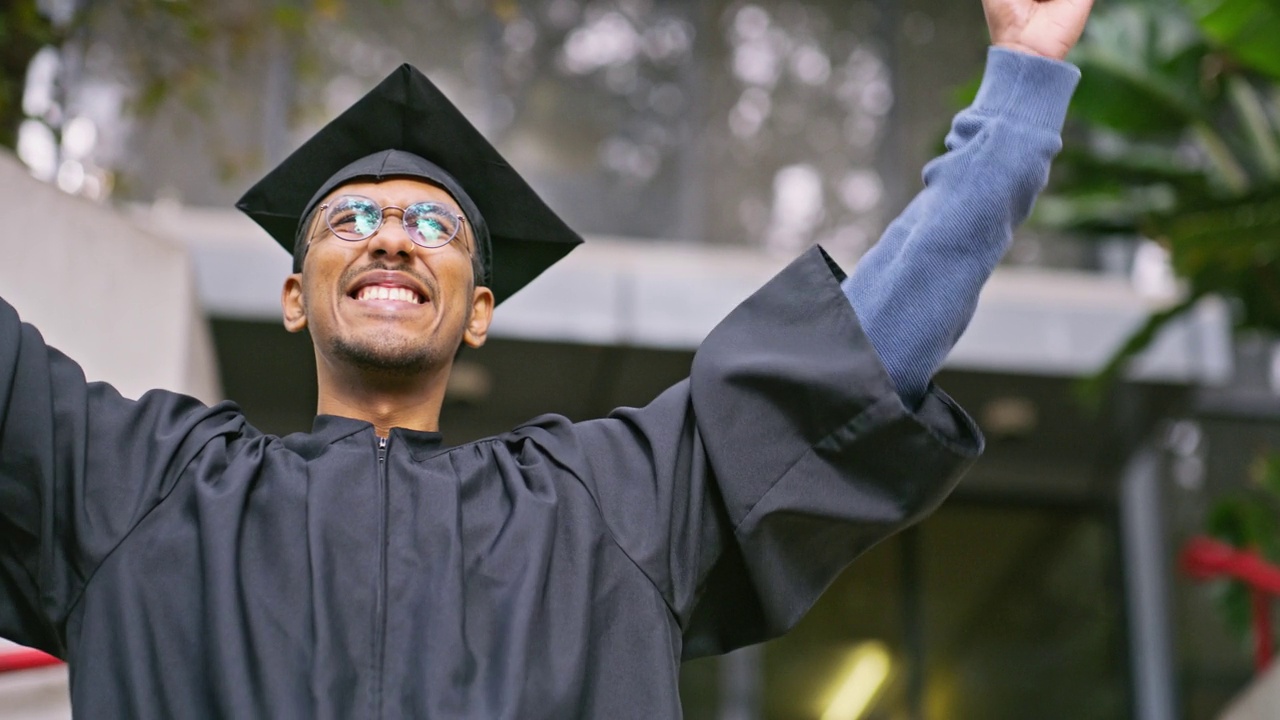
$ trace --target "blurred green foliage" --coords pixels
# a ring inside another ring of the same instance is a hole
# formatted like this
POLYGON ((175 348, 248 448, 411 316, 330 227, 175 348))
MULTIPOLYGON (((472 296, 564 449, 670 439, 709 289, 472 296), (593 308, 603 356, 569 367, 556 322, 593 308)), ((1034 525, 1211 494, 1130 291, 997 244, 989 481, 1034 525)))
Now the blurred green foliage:
POLYGON ((0 145, 10 148, 15 146, 17 129, 24 117, 22 102, 25 77, 30 60, 41 47, 61 42, 61 32, 45 17, 38 12, 36 0, 12 0, 0 6, 0 145))
POLYGON ((1082 69, 1082 79, 1071 109, 1073 137, 1056 165, 1053 186, 1039 204, 1033 221, 1044 227, 1097 238, 1146 237, 1168 249, 1175 272, 1188 288, 1185 301, 1153 316, 1136 331, 1090 386, 1095 393, 1114 380, 1130 359, 1149 344, 1161 328, 1210 293, 1233 300, 1237 328, 1280 332, 1280 109, 1280 0, 1132 0, 1101 5, 1071 59, 1082 69))
MULTIPOLYGON (((1260 457, 1254 462, 1250 486, 1243 490, 1218 500, 1211 511, 1207 523, 1208 534, 1236 547, 1254 549, 1273 564, 1280 564, 1280 455, 1271 454, 1260 457)), ((1242 637, 1248 636, 1252 627, 1252 606, 1250 590, 1242 582, 1232 581, 1215 583, 1220 606, 1230 628, 1242 637)))
MULTIPOLYGON (((1033 218, 1041 226, 1097 238, 1124 236, 1152 238, 1168 250, 1176 275, 1187 285, 1185 300, 1148 318, 1090 384, 1088 394, 1097 397, 1164 326, 1211 293, 1233 301, 1237 329, 1280 334, 1280 41, 1280 0, 1132 0, 1101 6, 1071 60, 1082 69, 1082 80, 1072 108, 1072 141, 1055 168, 1055 181, 1033 218)), ((1208 516, 1208 533, 1237 547, 1255 549, 1271 562, 1280 564, 1280 455, 1264 454, 1256 461, 1248 488, 1217 500, 1208 516)), ((1236 581, 1215 584, 1228 625, 1244 637, 1251 630, 1250 590, 1236 581)))
POLYGON ((307 44, 304 39, 312 22, 338 19, 347 11, 346 0, 287 0, 204 2, 197 0, 114 0, 108 3, 80 0, 70 15, 55 22, 40 12, 38 0, 14 0, 0 4, 0 146, 14 148, 17 128, 26 119, 21 102, 27 70, 33 57, 42 47, 76 47, 83 54, 95 42, 109 43, 114 70, 135 90, 131 98, 131 110, 145 114, 174 99, 200 114, 217 109, 217 75, 226 58, 267 42, 285 45, 299 66, 305 66, 307 44))

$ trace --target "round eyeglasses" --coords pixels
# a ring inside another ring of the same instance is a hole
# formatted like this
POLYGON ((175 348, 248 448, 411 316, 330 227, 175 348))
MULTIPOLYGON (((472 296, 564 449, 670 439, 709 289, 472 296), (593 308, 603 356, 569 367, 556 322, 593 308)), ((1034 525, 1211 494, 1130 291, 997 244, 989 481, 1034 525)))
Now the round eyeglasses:
POLYGON ((464 221, 463 217, 443 205, 432 202, 419 202, 404 208, 394 206, 381 206, 375 201, 367 197, 356 195, 344 195, 318 207, 325 212, 326 223, 335 236, 345 241, 354 242, 367 239, 377 233, 383 223, 385 210, 393 209, 401 211, 402 225, 407 235, 415 244, 424 248, 437 248, 446 245, 457 236, 464 221))

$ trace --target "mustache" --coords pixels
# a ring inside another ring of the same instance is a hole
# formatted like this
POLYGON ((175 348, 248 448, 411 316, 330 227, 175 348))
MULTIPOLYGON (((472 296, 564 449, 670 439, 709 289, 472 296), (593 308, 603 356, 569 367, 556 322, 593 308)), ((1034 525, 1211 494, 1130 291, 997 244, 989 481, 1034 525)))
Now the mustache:
POLYGON ((430 298, 434 301, 439 298, 438 285, 433 277, 416 271, 403 265, 394 265, 381 261, 375 261, 357 268, 352 268, 344 272, 339 281, 339 286, 343 288, 350 287, 359 276, 371 271, 386 271, 403 273, 412 277, 420 283, 427 291, 430 298))

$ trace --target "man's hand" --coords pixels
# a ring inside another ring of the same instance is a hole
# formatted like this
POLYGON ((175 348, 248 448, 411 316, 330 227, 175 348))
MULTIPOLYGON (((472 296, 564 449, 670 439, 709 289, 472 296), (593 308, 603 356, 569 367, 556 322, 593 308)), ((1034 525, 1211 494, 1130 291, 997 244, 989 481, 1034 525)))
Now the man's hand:
POLYGON ((1093 0, 982 0, 993 45, 1059 60, 1063 59, 1080 38, 1093 4, 1093 0))

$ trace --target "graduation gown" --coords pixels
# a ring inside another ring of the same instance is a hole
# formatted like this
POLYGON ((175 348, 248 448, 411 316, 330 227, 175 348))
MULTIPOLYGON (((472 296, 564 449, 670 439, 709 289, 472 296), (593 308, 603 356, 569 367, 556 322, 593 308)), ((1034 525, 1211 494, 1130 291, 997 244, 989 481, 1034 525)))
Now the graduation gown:
POLYGON ((726 651, 786 632, 857 554, 937 506, 981 448, 980 434, 961 408, 935 388, 914 413, 902 405, 838 284, 843 274, 816 248, 798 259, 728 316, 697 351, 689 377, 643 407, 582 423, 546 415, 503 435, 448 448, 437 434, 395 430, 382 442, 367 422, 320 416, 312 432, 280 438, 257 432, 233 403, 210 406, 161 390, 130 401, 105 384, 86 382, 80 369, 0 301, 0 634, 68 660, 73 706, 81 716, 99 718, 679 718, 678 665, 682 658, 726 651))

